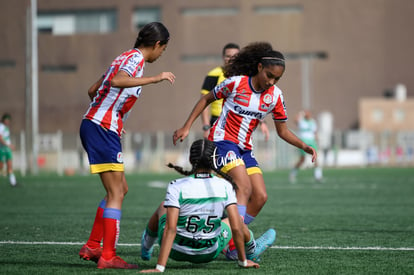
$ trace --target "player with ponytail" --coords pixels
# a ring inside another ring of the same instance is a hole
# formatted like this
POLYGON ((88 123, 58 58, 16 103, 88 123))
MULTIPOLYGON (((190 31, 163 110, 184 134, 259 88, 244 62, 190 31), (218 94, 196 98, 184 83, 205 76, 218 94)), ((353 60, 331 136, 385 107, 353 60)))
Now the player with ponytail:
POLYGON ((242 221, 238 212, 236 202, 235 186, 231 178, 217 169, 216 158, 216 147, 213 142, 206 139, 201 139, 194 142, 191 146, 189 160, 193 168, 188 171, 179 166, 170 163, 167 165, 186 177, 171 181, 168 185, 165 199, 151 217, 141 239, 141 258, 147 260, 151 259, 154 243, 158 240, 161 247, 156 268, 142 272, 163 272, 169 258, 179 261, 188 261, 194 263, 203 263, 212 261, 219 255, 233 235, 238 253, 237 257, 239 266, 245 268, 252 267, 259 268, 258 264, 254 262, 271 244, 264 241, 275 237, 276 233, 272 228, 255 241, 252 233, 242 221), (227 211, 228 218, 221 219, 225 210, 227 211), (214 175, 212 171, 218 173, 221 177, 214 175))

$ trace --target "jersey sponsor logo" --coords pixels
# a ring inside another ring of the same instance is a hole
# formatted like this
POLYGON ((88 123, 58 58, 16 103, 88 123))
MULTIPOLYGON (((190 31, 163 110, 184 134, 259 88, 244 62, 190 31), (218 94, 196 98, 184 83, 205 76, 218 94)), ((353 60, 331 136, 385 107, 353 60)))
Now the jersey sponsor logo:
POLYGON ((123 156, 122 152, 118 152, 117 155, 117 160, 119 163, 123 163, 123 156))
POLYGON ((251 111, 247 110, 245 110, 241 107, 236 105, 234 108, 235 112, 236 112, 241 115, 251 116, 257 119, 262 119, 263 117, 262 113, 258 112, 251 111))
POLYGON ((235 152, 231 150, 226 153, 226 156, 217 158, 215 159, 217 168, 218 167, 222 167, 225 166, 229 163, 235 162, 239 162, 243 160, 237 156, 235 152))

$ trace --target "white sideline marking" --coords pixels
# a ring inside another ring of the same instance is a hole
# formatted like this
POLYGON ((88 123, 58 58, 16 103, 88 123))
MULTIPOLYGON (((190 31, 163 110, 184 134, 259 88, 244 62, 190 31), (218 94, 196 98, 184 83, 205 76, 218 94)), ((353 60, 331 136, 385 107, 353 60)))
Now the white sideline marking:
MULTIPOLYGON (((269 248, 275 249, 296 250, 366 250, 389 251, 414 251, 414 247, 401 247, 397 248, 389 247, 338 247, 312 246, 308 247, 302 246, 273 246, 269 248)), ((40 242, 18 241, 0 241, 0 244, 35 245, 83 245, 85 242, 54 242, 48 241, 40 242)), ((140 244, 119 243, 118 246, 140 246, 140 244)))
POLYGON ((389 251, 414 251, 414 247, 401 247, 397 248, 387 247, 331 247, 313 246, 309 247, 299 246, 293 247, 295 246, 273 246, 270 248, 280 249, 284 249, 291 250, 295 249, 300 250, 300 249, 305 250, 368 250, 389 251))

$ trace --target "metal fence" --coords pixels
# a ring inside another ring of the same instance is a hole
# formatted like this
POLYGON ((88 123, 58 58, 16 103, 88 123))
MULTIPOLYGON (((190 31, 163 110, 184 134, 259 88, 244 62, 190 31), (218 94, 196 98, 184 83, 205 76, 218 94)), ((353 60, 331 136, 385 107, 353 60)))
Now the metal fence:
MULTIPOLYGON (((332 134, 329 145, 319 149, 318 160, 323 166, 340 167, 352 166, 363 167, 372 165, 395 166, 414 166, 414 131, 406 132, 393 132, 385 131, 378 133, 362 131, 337 131, 332 134)), ((54 133, 43 133, 39 135, 39 152, 37 160, 32 160, 30 152, 25 145, 26 141, 24 132, 12 136, 12 141, 16 146, 13 162, 15 170, 20 172, 24 175, 31 170, 33 161, 37 161, 37 166, 40 172, 56 172, 61 175, 79 173, 88 173, 89 169, 87 157, 81 145, 78 134, 66 134, 58 131, 54 133)), ((202 133, 191 133, 184 142, 176 146, 172 145, 172 133, 162 131, 154 133, 128 133, 122 138, 125 168, 127 173, 156 172, 161 172, 169 171, 166 165, 168 161, 188 168, 188 148, 195 139, 202 137, 202 133)), ((298 157, 298 150, 280 139, 274 131, 267 142, 261 133, 254 133, 254 153, 263 171, 289 168, 293 166, 298 157)), ((311 167, 310 157, 307 159, 306 166, 311 167)))

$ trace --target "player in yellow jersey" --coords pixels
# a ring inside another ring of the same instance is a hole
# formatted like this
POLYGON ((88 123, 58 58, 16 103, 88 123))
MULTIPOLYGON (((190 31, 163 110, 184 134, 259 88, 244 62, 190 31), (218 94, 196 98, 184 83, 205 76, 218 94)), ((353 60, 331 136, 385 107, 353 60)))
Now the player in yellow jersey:
MULTIPOLYGON (((207 76, 205 78, 202 86, 201 95, 202 96, 209 93, 215 86, 219 84, 226 79, 224 75, 224 68, 229 62, 233 57, 239 53, 240 49, 239 45, 233 43, 229 43, 224 46, 222 51, 223 65, 217 67, 208 72, 207 76)), ((209 134, 210 128, 219 116, 222 110, 222 104, 223 100, 220 99, 215 101, 210 104, 210 119, 209 116, 209 111, 207 108, 202 112, 201 116, 204 134, 204 137, 207 138, 209 134)), ((269 131, 267 126, 263 120, 260 124, 261 131, 264 135, 267 141, 269 137, 269 131)))

